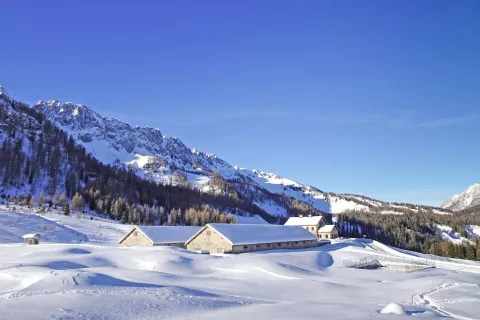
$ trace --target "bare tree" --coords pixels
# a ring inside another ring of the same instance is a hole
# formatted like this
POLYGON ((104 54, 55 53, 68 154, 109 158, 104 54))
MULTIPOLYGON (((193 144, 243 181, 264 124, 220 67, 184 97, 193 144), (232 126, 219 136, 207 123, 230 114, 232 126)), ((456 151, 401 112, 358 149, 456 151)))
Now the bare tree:
POLYGON ((67 193, 63 192, 60 197, 58 201, 58 205, 62 208, 64 208, 67 202, 67 199, 66 194, 67 193))
POLYGON ((37 201, 38 205, 39 208, 43 208, 45 204, 45 197, 43 191, 39 194, 37 201))
POLYGON ((77 192, 72 199, 72 210, 74 210, 83 211, 85 204, 83 197, 77 192))

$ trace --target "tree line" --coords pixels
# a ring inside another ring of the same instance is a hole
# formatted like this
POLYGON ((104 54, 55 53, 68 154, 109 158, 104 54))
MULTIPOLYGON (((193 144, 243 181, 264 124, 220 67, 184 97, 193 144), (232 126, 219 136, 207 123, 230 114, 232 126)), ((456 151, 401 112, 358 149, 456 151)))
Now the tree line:
POLYGON ((480 225, 480 215, 477 213, 463 213, 461 212, 449 215, 441 215, 427 210, 416 213, 408 212, 396 215, 374 214, 363 211, 348 211, 341 214, 337 215, 337 225, 342 236, 349 237, 365 237, 370 239, 377 240, 385 244, 422 253, 428 253, 448 257, 475 260, 480 259, 480 246, 479 239, 467 233, 465 229, 467 225, 480 225), (456 244, 448 240, 442 240, 438 226, 439 225, 452 227, 452 231, 469 240, 456 244))

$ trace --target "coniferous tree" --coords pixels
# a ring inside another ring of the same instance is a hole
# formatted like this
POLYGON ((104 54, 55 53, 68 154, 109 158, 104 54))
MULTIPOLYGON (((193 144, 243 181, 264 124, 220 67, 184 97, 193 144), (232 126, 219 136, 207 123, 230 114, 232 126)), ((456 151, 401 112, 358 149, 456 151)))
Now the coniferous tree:
POLYGON ((64 215, 69 216, 70 214, 70 207, 68 202, 66 202, 64 206, 64 215))
POLYGON ((475 260, 476 256, 475 249, 475 247, 470 244, 466 244, 466 251, 465 253, 466 259, 473 260, 475 260))

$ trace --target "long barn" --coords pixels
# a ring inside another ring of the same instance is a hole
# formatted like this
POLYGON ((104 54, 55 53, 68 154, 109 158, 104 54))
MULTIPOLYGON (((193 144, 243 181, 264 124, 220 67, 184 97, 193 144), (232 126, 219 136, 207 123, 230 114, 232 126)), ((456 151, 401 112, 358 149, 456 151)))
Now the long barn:
POLYGON ((188 240, 185 243, 187 249, 192 251, 203 250, 207 250, 211 253, 222 253, 227 252, 236 253, 240 253, 264 250, 281 249, 293 249, 314 247, 318 245, 317 237, 305 229, 300 226, 268 225, 261 225, 221 224, 214 223, 206 225, 188 240))
POLYGON ((185 242, 201 229, 201 227, 185 226, 134 226, 118 243, 123 246, 175 246, 185 248, 185 242))

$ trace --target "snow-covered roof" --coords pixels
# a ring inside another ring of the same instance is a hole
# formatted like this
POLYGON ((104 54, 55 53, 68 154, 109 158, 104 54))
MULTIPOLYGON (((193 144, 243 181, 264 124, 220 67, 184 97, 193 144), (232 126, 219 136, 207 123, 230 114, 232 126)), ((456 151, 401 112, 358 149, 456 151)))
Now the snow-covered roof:
POLYGON ((24 239, 29 239, 34 238, 38 240, 39 238, 40 240, 41 235, 37 233, 33 234, 26 234, 21 237, 24 239))
POLYGON ((318 224, 323 218, 322 216, 310 216, 308 217, 290 217, 285 224, 285 225, 289 225, 304 226, 309 225, 313 226, 318 224))
POLYGON ((326 225, 322 227, 318 230, 319 234, 320 232, 322 233, 327 232, 331 232, 337 227, 334 225, 326 225))
MULTIPOLYGON (((300 226, 294 226, 255 224, 227 224, 213 223, 205 226, 204 228, 210 227, 222 235, 233 245, 282 242, 295 241, 316 240, 317 237, 300 226)), ((191 241, 196 236, 194 236, 188 240, 187 243, 191 241)))
POLYGON ((120 243, 131 234, 131 231, 138 230, 146 236, 153 244, 172 243, 183 243, 189 239, 201 229, 201 227, 185 226, 136 226, 122 238, 119 242, 120 243))

